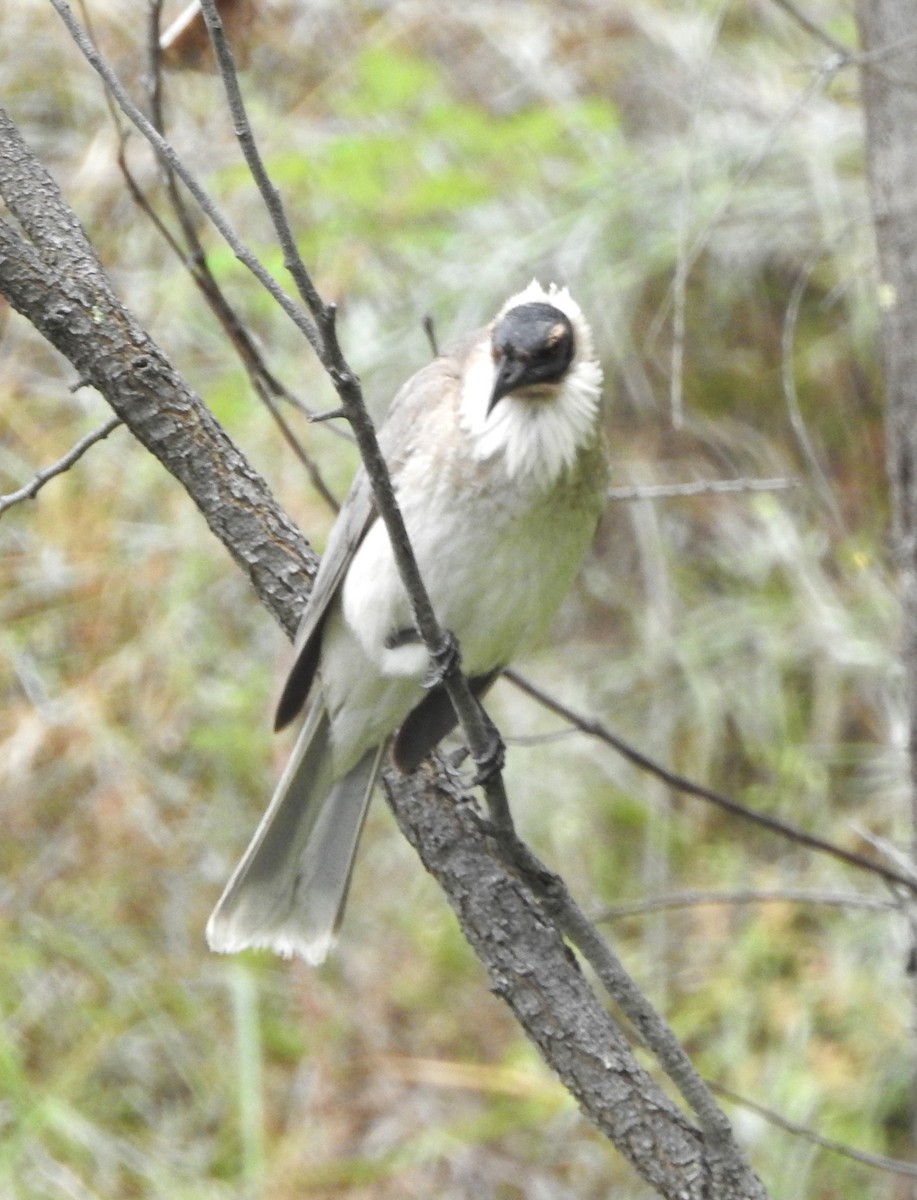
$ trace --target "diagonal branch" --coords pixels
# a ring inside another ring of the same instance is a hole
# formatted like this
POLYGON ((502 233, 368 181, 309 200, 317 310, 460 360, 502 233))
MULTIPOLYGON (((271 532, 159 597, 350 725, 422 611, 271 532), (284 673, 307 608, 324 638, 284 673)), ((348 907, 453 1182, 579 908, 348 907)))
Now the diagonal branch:
POLYGON ((725 1163, 739 1156, 733 1141, 729 1122, 671 1030, 656 1012, 614 953, 576 903, 560 877, 548 871, 521 841, 515 841, 508 856, 509 863, 518 868, 560 930, 582 954, 596 973, 606 991, 633 1025, 642 1043, 653 1052, 662 1067, 698 1116, 707 1143, 713 1155, 725 1163))
POLYGON ((230 247, 236 257, 259 281, 312 346, 324 365, 329 366, 323 357, 324 347, 313 320, 281 287, 249 248, 245 246, 219 208, 193 174, 182 161, 172 146, 153 126, 130 97, 116 74, 102 57, 75 17, 66 0, 50 0, 75 43, 94 70, 98 73, 123 112, 152 146, 160 158, 181 180, 196 202, 230 247))
POLYGON ((699 1134, 637 1061, 624 1035, 598 998, 568 950, 558 923, 546 913, 543 902, 544 885, 539 886, 528 868, 523 874, 510 867, 471 807, 441 773, 434 781, 417 772, 405 782, 390 774, 384 777, 388 801, 404 834, 444 890, 467 939, 488 972, 491 989, 507 1003, 531 1040, 579 1103, 583 1112, 618 1148, 650 1184, 672 1200, 767 1200, 763 1187, 741 1158, 699 1134))
POLYGON ((503 674, 521 690, 546 708, 567 720, 581 731, 607 744, 639 768, 657 777, 675 790, 709 802, 726 811, 758 825, 791 841, 835 858, 859 869, 870 872, 912 895, 917 894, 917 879, 829 841, 782 820, 752 809, 725 795, 672 771, 615 734, 599 721, 575 712, 511 668, 503 674))
POLYGON ((0 515, 16 504, 35 497, 44 485, 53 478, 67 471, 94 445, 105 438, 122 423, 120 417, 112 417, 101 426, 81 439, 63 456, 58 461, 39 471, 35 475, 28 483, 16 491, 0 496, 0 515))
POLYGON ((49 173, 38 163, 5 112, 0 108, 0 195, 28 234, 28 240, 9 223, 0 220, 0 292, 72 363, 79 378, 95 387, 143 445, 170 471, 188 492, 214 532, 249 577, 261 599, 290 633, 295 629, 305 593, 303 578, 313 577, 317 561, 302 536, 271 495, 269 489, 152 339, 117 299, 88 241, 49 173))

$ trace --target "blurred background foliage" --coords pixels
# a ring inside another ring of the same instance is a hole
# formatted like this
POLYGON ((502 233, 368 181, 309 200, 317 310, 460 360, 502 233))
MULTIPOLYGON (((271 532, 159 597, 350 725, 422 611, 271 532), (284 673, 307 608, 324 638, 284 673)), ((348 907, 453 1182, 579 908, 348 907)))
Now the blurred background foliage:
MULTIPOLYGON (((798 477, 795 490, 611 503, 592 557, 548 647, 523 667, 536 680, 674 768, 853 849, 909 839, 896 654, 898 614, 888 556, 881 395, 875 344, 878 301, 856 77, 771 0, 487 2, 441 10, 417 1, 266 0, 246 38, 245 92, 266 160, 283 193, 321 292, 341 304, 341 337, 376 412, 429 353, 421 321, 431 314, 441 343, 482 322, 533 275, 569 283, 592 320, 607 373, 615 486, 719 478, 798 477)), ((254 954, 229 962, 206 953, 202 927, 269 794, 286 749, 267 732, 285 642, 176 484, 120 428, 35 500, 0 517, 0 864, 0 1193, 5 1197, 414 1197, 583 1198, 649 1194, 623 1161, 582 1119, 493 997, 446 908, 379 802, 373 807, 339 953, 319 972, 254 954)), ((913 1044, 904 925, 878 883, 675 793, 561 724, 503 682, 492 707, 511 744, 507 776, 520 829, 594 913, 634 903, 608 927, 626 962, 710 1078, 800 1124, 875 1153, 911 1154, 913 1044), (711 891, 722 900, 641 911, 642 900, 711 891)), ((237 358, 179 262, 130 200, 117 164, 118 138, 100 88, 45 0, 8 0, 0 9, 0 93, 82 218, 115 284, 320 548, 332 516, 252 394, 237 358)), ((15 314, 5 313, 0 347, 0 493, 17 489, 105 417, 105 406, 15 314)), ((187 71, 166 77, 166 108, 172 141, 280 278, 284 271, 211 74, 187 71)), ((747 1107, 729 1110, 775 1200, 901 1197, 902 1184, 778 1129, 747 1107)), ((304 344, 208 229, 200 230, 212 267, 276 373, 310 406, 330 405, 333 393, 304 344)), ((139 97, 147 64, 142 6, 92 0, 84 8, 101 47, 139 97)), ((346 442, 290 413, 297 434, 339 497, 356 464, 346 442)), ((851 48, 856 34, 847 0, 808 0, 806 14, 851 48)), ((146 147, 130 135, 125 157, 154 204, 167 213, 162 181, 146 147)))

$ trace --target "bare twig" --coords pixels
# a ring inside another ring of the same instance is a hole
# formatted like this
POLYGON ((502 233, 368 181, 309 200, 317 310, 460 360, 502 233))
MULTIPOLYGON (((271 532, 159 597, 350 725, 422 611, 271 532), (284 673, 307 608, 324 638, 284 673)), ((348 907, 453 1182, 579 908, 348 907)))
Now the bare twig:
POLYGON ((635 765, 661 779, 671 788, 714 804, 720 808, 812 850, 826 854, 857 868, 871 872, 889 883, 906 889, 909 894, 917 895, 917 879, 858 854, 782 820, 757 811, 716 791, 671 771, 618 736, 597 720, 579 714, 510 668, 503 674, 523 691, 555 714, 563 717, 583 732, 608 744, 635 765))
POLYGON ((42 487, 51 479, 67 471, 94 445, 105 438, 122 423, 120 417, 112 417, 97 429, 86 435, 75 444, 68 453, 63 456, 56 462, 38 472, 29 483, 16 491, 5 495, 0 495, 0 515, 16 504, 35 497, 42 487))
POLYGON ((917 89, 914 79, 909 76, 897 76, 888 70, 887 63, 911 51, 917 43, 917 36, 894 37, 884 45, 864 52, 854 50, 837 39, 803 12, 793 0, 771 0, 795 21, 798 25, 832 51, 839 61, 839 66, 854 66, 874 69, 896 87, 909 91, 917 89))
POLYGON ((131 99, 117 75, 99 53, 78 22, 66 0, 50 0, 80 51, 103 80, 121 109, 151 145, 157 154, 181 180, 202 210, 227 243, 236 257, 259 281, 312 346, 326 368, 325 347, 313 320, 279 285, 250 249, 246 247, 217 206, 171 146, 158 132, 131 99))
POLYGON ((756 479, 746 478, 687 482, 678 484, 640 485, 629 487, 615 487, 607 490, 608 500, 621 501, 691 497, 706 495, 782 491, 799 487, 802 481, 794 476, 756 479))
POLYGON ((917 1165, 882 1155, 856 1149, 847 1144, 820 1134, 808 1127, 791 1121, 774 1111, 734 1092, 723 1085, 709 1082, 710 1089, 726 1100, 756 1113, 772 1124, 806 1141, 870 1167, 917 1180, 917 1165))
POLYGON ((743 906, 764 903, 783 903, 806 904, 886 912, 897 907, 895 900, 855 893, 829 892, 805 889, 782 888, 778 889, 746 889, 732 892, 712 891, 692 891, 659 896, 639 901, 608 906, 592 918, 598 923, 652 914, 661 911, 711 905, 743 906))
MULTIPOLYGON (((211 272, 204 251, 171 173, 166 167, 167 186, 173 207, 189 245, 187 252, 159 216, 133 175, 126 158, 125 139, 122 134, 118 155, 118 164, 131 197, 185 267, 222 327, 231 345, 236 349, 254 390, 273 418, 286 442, 305 468, 314 488, 333 511, 337 512, 340 506, 313 459, 306 452, 276 404, 275 397, 281 397, 311 420, 317 415, 284 386, 269 369, 263 357, 211 272)), ((353 440, 346 431, 334 428, 334 432, 348 440, 353 440)))
MULTIPOLYGON (((236 137, 251 175, 266 206, 283 252, 285 267, 295 281, 301 297, 308 307, 320 329, 323 322, 328 322, 329 310, 319 293, 298 251, 292 229, 286 216, 282 199, 266 170, 245 108, 232 53, 215 0, 201 0, 201 10, 212 41, 236 137)), ((326 354, 330 349, 326 333, 325 343, 322 348, 326 354)))
MULTIPOLYGON (((312 419, 316 413, 287 389, 273 373, 213 274, 196 225, 178 185, 176 175, 167 162, 161 162, 167 194, 186 243, 184 248, 160 218, 134 178, 126 160, 126 138, 121 135, 118 162, 132 197, 185 267, 236 350, 256 393, 271 415, 288 445, 304 467, 315 489, 333 511, 337 512, 340 506, 313 459, 307 453, 275 403, 275 398, 280 398, 312 419)), ((148 101, 153 125, 163 138, 166 132, 162 96, 162 53, 159 35, 159 2, 151 7, 148 43, 149 69, 148 101)), ((350 441, 350 434, 333 426, 336 434, 350 441)), ((112 120, 121 132, 117 114, 113 111, 112 120)))
POLYGON ((430 656, 433 676, 444 684, 480 774, 491 817, 499 829, 512 830, 512 820, 501 772, 503 749, 499 736, 460 670, 460 651, 451 634, 440 628, 413 553, 371 419, 364 404, 359 379, 347 363, 337 338, 335 307, 322 300, 301 257, 280 196, 266 172, 246 112, 227 39, 214 0, 201 0, 201 8, 211 36, 236 135, 251 173, 268 210, 284 255, 284 263, 313 317, 319 358, 327 369, 356 437, 361 457, 372 486, 375 504, 388 532, 399 573, 409 597, 416 626, 430 656))
POLYGON ((834 37, 830 33, 800 10, 793 0, 771 0, 788 15, 802 28, 846 62, 851 61, 855 56, 855 52, 834 37))

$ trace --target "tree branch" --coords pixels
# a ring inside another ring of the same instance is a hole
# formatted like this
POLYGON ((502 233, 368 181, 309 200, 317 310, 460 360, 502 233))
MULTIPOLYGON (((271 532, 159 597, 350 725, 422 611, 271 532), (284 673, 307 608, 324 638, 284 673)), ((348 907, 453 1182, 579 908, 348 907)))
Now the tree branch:
POLYGON ((757 811, 725 795, 672 771, 633 746, 597 720, 575 712, 511 668, 503 675, 525 693, 549 710, 571 722, 576 728, 610 746, 636 766, 660 779, 673 789, 709 802, 726 811, 758 825, 807 848, 826 854, 857 868, 873 873, 888 883, 904 889, 909 895, 917 895, 917 872, 911 877, 782 820, 757 811))
POLYGON ((120 417, 112 417, 100 427, 83 437, 63 456, 55 463, 37 472, 29 482, 17 491, 0 496, 0 514, 16 504, 35 497, 44 485, 51 479, 67 471, 94 445, 105 438, 122 423, 120 417))
POLYGON ((693 1200, 765 1199, 762 1185, 740 1159, 720 1157, 638 1064, 626 1039, 598 999, 566 947, 560 928, 546 915, 529 873, 522 877, 495 854, 493 840, 461 793, 440 774, 434 779, 420 771, 406 781, 387 773, 384 779, 388 800, 398 824, 445 892, 466 937, 487 970, 492 990, 508 1004, 522 1027, 579 1103, 584 1114, 626 1155, 638 1172, 665 1197, 693 1200))
POLYGON ((299 531, 275 501, 263 479, 252 468, 156 344, 117 299, 78 222, 48 172, 37 162, 6 113, 0 108, 0 194, 29 237, 27 241, 10 223, 0 220, 0 292, 72 363, 80 379, 95 387, 143 445, 169 470, 188 492, 212 529, 251 580, 258 594, 289 633, 295 630, 306 592, 302 579, 312 579, 318 562, 299 531))

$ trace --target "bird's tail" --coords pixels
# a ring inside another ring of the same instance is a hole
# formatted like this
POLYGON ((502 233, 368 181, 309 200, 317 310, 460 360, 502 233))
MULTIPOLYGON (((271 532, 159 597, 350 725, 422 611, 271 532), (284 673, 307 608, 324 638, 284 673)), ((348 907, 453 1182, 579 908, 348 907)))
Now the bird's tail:
POLYGON ((206 932, 209 948, 226 954, 248 948, 268 948, 287 958, 296 953, 313 965, 322 962, 331 948, 346 900, 357 844, 381 758, 381 747, 372 749, 342 778, 334 782, 331 776, 330 725, 322 705, 314 704, 265 815, 208 922, 206 932))

